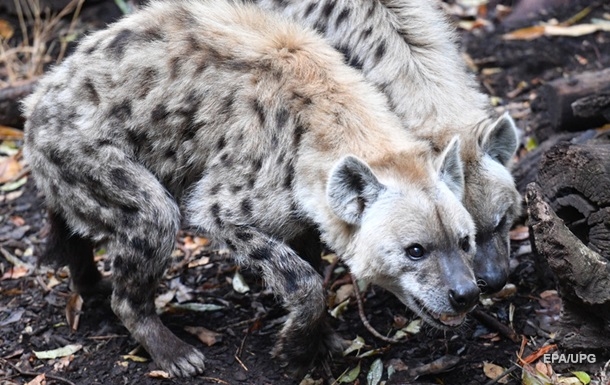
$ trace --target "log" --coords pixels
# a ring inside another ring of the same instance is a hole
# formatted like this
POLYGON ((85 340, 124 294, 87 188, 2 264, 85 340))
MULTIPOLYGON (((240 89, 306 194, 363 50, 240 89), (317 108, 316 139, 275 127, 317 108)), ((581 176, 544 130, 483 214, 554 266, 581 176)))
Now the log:
POLYGON ((21 114, 20 101, 25 97, 32 93, 36 85, 36 81, 28 81, 20 84, 2 88, 0 88, 0 125, 16 127, 23 127, 24 119, 21 114))
POLYGON ((535 134, 538 140, 542 141, 559 132, 570 131, 578 131, 601 126, 608 121, 607 109, 603 107, 605 102, 604 95, 610 94, 610 68, 598 71, 589 71, 565 78, 555 79, 540 87, 537 98, 532 104, 532 111, 538 115, 534 123, 535 134), (587 103, 602 104, 599 108, 594 106, 590 108, 586 107, 587 103), (578 115, 573 112, 572 104, 579 101, 576 106, 578 115))
POLYGON ((537 254, 544 257, 556 277, 564 306, 558 332, 558 341, 565 349, 601 349, 610 345, 610 264, 605 258, 587 247, 572 233, 544 199, 543 189, 535 182, 527 187, 526 199, 534 248, 537 254))
POLYGON ((538 181, 553 210, 565 223, 569 230, 587 247, 610 261, 610 142, 599 139, 580 144, 560 143, 545 153, 541 160, 538 181))

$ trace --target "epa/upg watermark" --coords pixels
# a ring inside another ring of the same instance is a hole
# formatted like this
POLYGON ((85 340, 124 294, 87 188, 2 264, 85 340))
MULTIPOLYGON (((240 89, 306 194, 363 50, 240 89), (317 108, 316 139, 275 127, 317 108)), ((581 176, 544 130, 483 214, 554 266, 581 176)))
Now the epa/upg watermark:
POLYGON ((568 353, 570 354, 562 353, 555 352, 553 353, 547 353, 542 356, 542 362, 546 364, 593 364, 597 362, 597 358, 595 354, 577 353, 568 353))

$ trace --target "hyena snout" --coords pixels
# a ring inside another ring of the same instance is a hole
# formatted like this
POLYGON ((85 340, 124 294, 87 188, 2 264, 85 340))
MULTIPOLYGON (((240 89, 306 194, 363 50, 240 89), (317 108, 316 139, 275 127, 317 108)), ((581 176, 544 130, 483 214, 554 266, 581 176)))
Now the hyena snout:
POLYGON ((470 280, 464 280, 453 285, 453 287, 448 291, 449 301, 451 305, 456 312, 461 313, 468 311, 476 305, 481 291, 474 281, 470 280))

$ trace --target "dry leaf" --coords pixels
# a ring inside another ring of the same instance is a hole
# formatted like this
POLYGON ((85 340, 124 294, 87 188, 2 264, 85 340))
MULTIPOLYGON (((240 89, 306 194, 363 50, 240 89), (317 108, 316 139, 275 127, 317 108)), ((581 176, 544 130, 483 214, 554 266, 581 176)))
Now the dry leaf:
POLYGON ((69 355, 71 356, 67 356, 63 357, 56 361, 54 365, 53 364, 53 369, 56 371, 62 371, 69 366, 69 364, 73 361, 74 357, 74 355, 69 355))
MULTIPOLYGON (((0 125, 0 140, 23 140, 24 136, 24 132, 21 130, 14 128, 6 126, 0 125)), ((0 20, 0 35, 2 35, 2 20, 0 20)))
POLYGON ((240 273, 239 271, 236 271, 232 279, 232 288, 238 293, 242 294, 247 292, 251 290, 243 277, 240 273))
POLYGON ((544 35, 545 31, 545 26, 534 26, 522 28, 503 35, 502 38, 505 40, 532 40, 540 37, 544 35))
POLYGON ((154 370, 147 373, 147 376, 153 378, 169 379, 170 378, 170 374, 167 372, 160 370, 154 370))
POLYGON ((128 355, 123 355, 120 357, 124 360, 125 360, 142 363, 146 362, 149 360, 147 358, 143 357, 133 354, 126 354, 128 355))
MULTIPOLYGON (((490 379, 495 380, 504 373, 506 369, 498 365, 492 364, 494 363, 484 362, 483 367, 484 374, 490 379)), ((509 377, 505 375, 503 378, 497 380, 498 383, 505 384, 509 382, 509 377)))
POLYGON ((600 31, 610 31, 610 23, 600 23, 596 24, 581 24, 569 26, 545 26, 544 34, 548 36, 562 36, 577 37, 593 33, 600 31))
POLYGON ((351 297, 354 291, 353 285, 351 284, 347 284, 340 286, 336 291, 336 303, 340 303, 351 297))
POLYGON ((210 260, 210 257, 206 256, 205 256, 193 261, 188 263, 187 267, 190 268, 198 267, 199 266, 203 266, 209 264, 210 260))
POLYGON ((61 348, 45 351, 33 351, 34 355, 39 359, 54 359, 71 355, 78 351, 82 348, 82 345, 76 344, 71 344, 65 346, 61 348))
POLYGON ((22 169, 22 164, 17 160, 17 156, 12 156, 5 158, 0 164, 0 183, 4 183, 8 182, 12 180, 17 176, 18 176, 22 169))
POLYGON ((509 232, 510 239, 514 241, 523 241, 529 239, 529 228, 526 226, 518 226, 509 232))
POLYGON ((25 265, 17 265, 19 266, 14 266, 7 270, 4 274, 0 279, 1 280, 9 280, 18 279, 29 275, 31 271, 32 271, 30 267, 25 265))
POLYGON ((221 341, 222 339, 222 334, 214 332, 206 328, 202 327, 195 327, 187 326, 183 329, 190 333, 197 336, 199 340, 208 346, 211 346, 221 341))
POLYGON ((68 300, 66 306, 65 313, 68 325, 69 325, 72 331, 76 331, 78 328, 80 316, 82 310, 83 300, 81 296, 77 293, 73 293, 68 300))
POLYGON ((25 384, 28 385, 46 385, 46 378, 44 373, 42 373, 34 378, 33 380, 25 384))

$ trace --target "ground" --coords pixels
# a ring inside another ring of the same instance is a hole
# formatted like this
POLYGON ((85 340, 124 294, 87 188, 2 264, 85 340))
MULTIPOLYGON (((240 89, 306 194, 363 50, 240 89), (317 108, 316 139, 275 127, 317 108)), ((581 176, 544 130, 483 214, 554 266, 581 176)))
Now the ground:
MULTIPOLYGON (((424 326, 418 331, 417 318, 389 293, 375 287, 363 291, 364 315, 375 329, 383 335, 394 336, 398 330, 409 329, 401 344, 391 344, 375 337, 362 323, 347 271, 340 265, 332 265, 332 253, 324 264, 331 309, 335 309, 346 291, 350 303, 341 311, 334 311, 333 326, 346 341, 361 337, 364 344, 360 349, 332 362, 328 368, 316 368, 304 379, 291 376, 269 355, 285 313, 257 277, 249 271, 237 269, 224 249, 209 243, 203 234, 194 234, 185 228, 179 235, 173 264, 158 292, 158 306, 163 322, 180 337, 200 348, 207 357, 207 370, 203 376, 190 379, 163 379, 145 352, 140 349, 111 311, 107 299, 86 298, 81 307, 69 288, 69 278, 65 269, 35 268, 35 259, 44 244, 45 216, 40 197, 22 164, 13 162, 15 170, 10 178, 1 179, 9 173, 9 159, 21 159, 13 152, 23 144, 14 130, 0 130, 0 220, 0 384, 42 384, 43 372, 47 384, 274 384, 331 384, 334 380, 363 384, 378 384, 372 376, 379 359, 383 366, 381 379, 388 384, 492 384, 490 370, 511 369, 510 375, 498 383, 521 384, 522 369, 517 367, 519 353, 524 358, 552 341, 553 323, 558 317, 561 301, 552 288, 538 280, 524 217, 511 233, 511 286, 498 298, 483 298, 477 312, 458 331, 438 332, 424 326), (54 358, 37 358, 36 353, 67 347, 76 347, 72 354, 54 358), (360 367, 351 380, 345 372, 360 367), (202 333, 199 339, 188 330, 202 333), (484 322, 485 313, 493 320, 484 322)), ((560 22, 568 20, 590 6, 591 12, 572 22, 584 24, 610 17, 610 6, 602 1, 573 1, 567 6, 562 0, 538 0, 538 14, 531 19, 519 4, 509 14, 508 3, 491 2, 470 15, 458 3, 445 5, 460 25, 465 57, 500 111, 509 110, 524 131, 524 144, 532 133, 534 116, 529 106, 540 84, 557 77, 610 66, 610 33, 598 32, 576 37, 541 36, 526 40, 505 40, 501 37, 507 32, 556 19, 560 22)), ((571 370, 585 371, 594 377, 609 358, 601 352, 595 356, 596 364, 559 365, 537 366, 539 370, 552 370, 574 380, 571 370)), ((108 269, 104 251, 98 250, 99 267, 108 269)))

